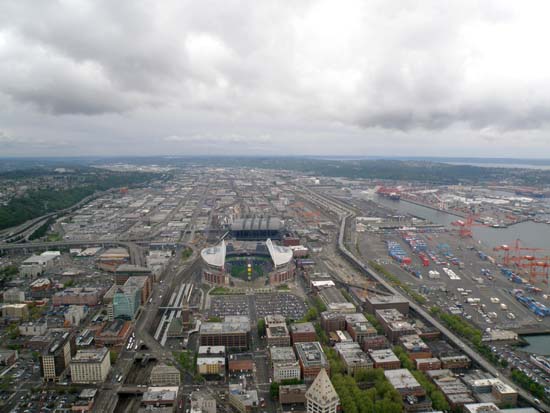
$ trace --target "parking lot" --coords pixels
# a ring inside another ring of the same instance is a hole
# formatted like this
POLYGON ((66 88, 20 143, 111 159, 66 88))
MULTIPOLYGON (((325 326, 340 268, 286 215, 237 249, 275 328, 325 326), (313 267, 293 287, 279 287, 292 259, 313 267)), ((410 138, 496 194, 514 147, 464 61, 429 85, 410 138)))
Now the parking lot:
POLYGON ((252 322, 267 315, 275 314, 282 315, 286 318, 296 320, 302 318, 308 308, 300 297, 287 293, 268 293, 270 294, 242 295, 229 295, 212 297, 209 317, 223 317, 229 315, 242 315, 249 316, 252 322))

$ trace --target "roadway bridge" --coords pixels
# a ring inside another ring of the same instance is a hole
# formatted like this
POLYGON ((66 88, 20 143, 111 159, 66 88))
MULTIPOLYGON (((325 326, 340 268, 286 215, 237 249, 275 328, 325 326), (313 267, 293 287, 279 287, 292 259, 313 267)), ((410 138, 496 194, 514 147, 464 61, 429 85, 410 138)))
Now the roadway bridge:
POLYGON ((147 386, 143 385, 124 385, 120 387, 119 387, 117 391, 117 394, 130 395, 143 395, 147 390, 147 386))

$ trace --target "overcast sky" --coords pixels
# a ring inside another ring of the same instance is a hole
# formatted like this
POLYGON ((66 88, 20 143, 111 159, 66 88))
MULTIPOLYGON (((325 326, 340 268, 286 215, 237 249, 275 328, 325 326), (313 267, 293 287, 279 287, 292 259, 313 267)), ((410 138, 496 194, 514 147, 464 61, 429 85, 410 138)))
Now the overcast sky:
POLYGON ((147 155, 234 154, 409 155, 550 157, 550 56, 548 52, 550 1, 509 0, 329 1, 230 1, 156 1, 48 1, 0 0, 0 155, 147 155))

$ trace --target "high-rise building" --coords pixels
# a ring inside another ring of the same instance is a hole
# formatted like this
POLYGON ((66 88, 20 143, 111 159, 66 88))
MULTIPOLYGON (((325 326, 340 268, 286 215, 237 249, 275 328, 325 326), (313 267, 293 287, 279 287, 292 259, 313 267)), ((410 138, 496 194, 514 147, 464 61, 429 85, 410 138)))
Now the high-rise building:
POLYGON ((106 379, 111 367, 109 350, 104 347, 103 348, 84 350, 79 350, 76 355, 70 363, 71 375, 73 383, 81 383, 85 384, 90 383, 101 383, 106 379))
POLYGON ((139 289, 133 286, 124 286, 118 288, 115 292, 113 298, 113 315, 115 319, 121 319, 132 320, 134 317, 141 303, 141 294, 139 289))
POLYGON ((71 359, 75 352, 75 348, 74 337, 68 332, 60 334, 54 334, 46 339, 50 341, 39 356, 41 372, 44 381, 58 381, 65 370, 68 366, 71 359))
POLYGON ((325 369, 321 369, 319 373, 305 394, 306 400, 306 413, 336 413, 339 405, 339 397, 335 390, 325 369))

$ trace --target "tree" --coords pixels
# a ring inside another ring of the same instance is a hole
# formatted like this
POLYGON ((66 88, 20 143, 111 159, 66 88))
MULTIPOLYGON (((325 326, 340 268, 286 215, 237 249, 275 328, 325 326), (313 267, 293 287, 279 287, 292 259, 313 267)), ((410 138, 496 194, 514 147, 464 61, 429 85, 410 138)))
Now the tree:
POLYGON ((266 324, 264 319, 262 318, 260 318, 257 323, 257 327, 258 335, 261 337, 265 336, 266 332, 266 324))

